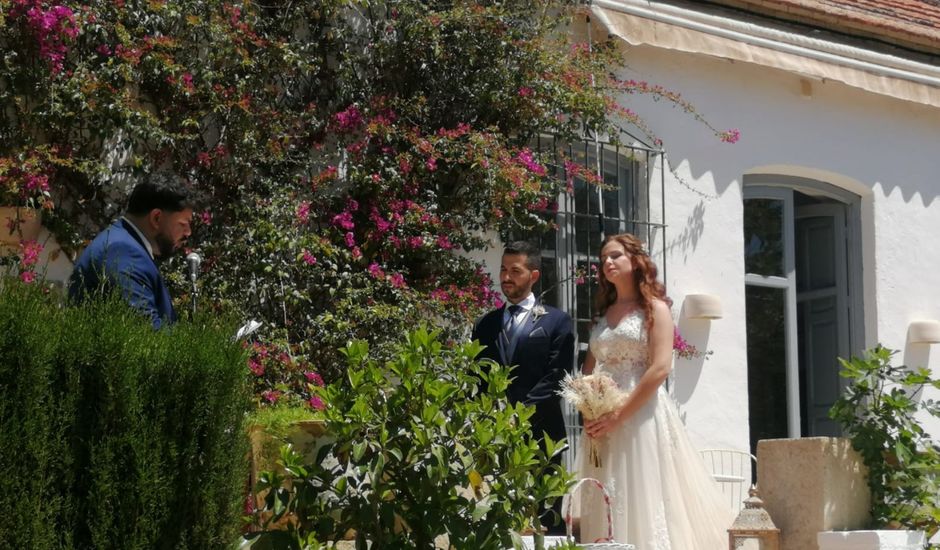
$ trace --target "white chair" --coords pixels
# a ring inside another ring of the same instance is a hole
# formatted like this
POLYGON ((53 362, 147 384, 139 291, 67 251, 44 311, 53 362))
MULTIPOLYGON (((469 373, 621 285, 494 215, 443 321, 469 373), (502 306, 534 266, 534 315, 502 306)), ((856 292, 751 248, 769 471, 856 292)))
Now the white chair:
POLYGON ((752 483, 752 466, 756 465, 756 457, 745 451, 729 449, 705 449, 700 452, 706 467, 720 487, 723 493, 727 498, 732 511, 736 514, 743 508, 743 501, 749 497, 748 491, 752 483))

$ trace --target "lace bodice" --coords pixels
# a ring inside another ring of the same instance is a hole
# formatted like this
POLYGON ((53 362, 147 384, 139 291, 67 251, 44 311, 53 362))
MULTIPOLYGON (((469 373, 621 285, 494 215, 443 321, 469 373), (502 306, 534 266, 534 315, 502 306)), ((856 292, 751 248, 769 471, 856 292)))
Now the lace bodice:
POLYGON ((647 368, 649 360, 648 349, 648 337, 645 325, 645 313, 641 310, 636 310, 625 315, 615 327, 608 326, 606 317, 602 315, 590 334, 590 349, 596 361, 595 372, 606 371, 622 389, 629 390, 634 387, 647 368))

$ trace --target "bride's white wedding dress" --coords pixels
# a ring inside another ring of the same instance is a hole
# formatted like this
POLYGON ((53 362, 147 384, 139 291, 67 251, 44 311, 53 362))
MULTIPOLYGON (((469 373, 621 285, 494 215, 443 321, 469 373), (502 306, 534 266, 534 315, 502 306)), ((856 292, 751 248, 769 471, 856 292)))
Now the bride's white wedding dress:
MULTIPOLYGON (((611 497, 613 534, 614 541, 636 545, 637 550, 720 550, 728 545, 727 530, 733 521, 731 510, 688 437, 672 400, 661 385, 647 403, 606 437, 593 441, 600 460, 600 467, 595 467, 588 458, 591 439, 582 436, 578 456, 579 476, 601 480, 611 497)), ((590 339, 590 348, 596 361, 595 372, 606 371, 624 391, 631 392, 648 367, 648 346, 643 311, 635 311, 626 315, 616 327, 609 327, 603 315, 593 330, 590 339)), ((607 536, 607 511, 599 492, 585 484, 580 491, 581 542, 594 542, 607 536)))

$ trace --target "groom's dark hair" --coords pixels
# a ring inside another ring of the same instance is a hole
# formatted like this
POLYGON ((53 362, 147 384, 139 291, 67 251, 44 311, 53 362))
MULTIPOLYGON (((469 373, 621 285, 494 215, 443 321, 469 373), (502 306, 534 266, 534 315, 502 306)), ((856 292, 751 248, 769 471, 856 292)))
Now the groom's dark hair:
POLYGON ((540 270, 541 266, 541 253, 539 248, 532 243, 527 241, 515 241, 507 244, 504 248, 503 255, 524 255, 526 258, 525 265, 530 270, 540 270))

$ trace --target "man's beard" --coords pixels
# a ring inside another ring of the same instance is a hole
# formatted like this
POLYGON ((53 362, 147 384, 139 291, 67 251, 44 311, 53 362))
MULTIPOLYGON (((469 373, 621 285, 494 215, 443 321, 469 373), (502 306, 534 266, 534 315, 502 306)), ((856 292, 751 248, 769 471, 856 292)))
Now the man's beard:
POLYGON ((518 301, 523 299, 529 294, 529 290, 524 287, 514 285, 509 288, 502 288, 504 295, 511 301, 518 301))
POLYGON ((154 238, 157 248, 155 255, 162 259, 166 259, 174 253, 176 249, 174 242, 169 237, 162 233, 157 233, 154 238))

